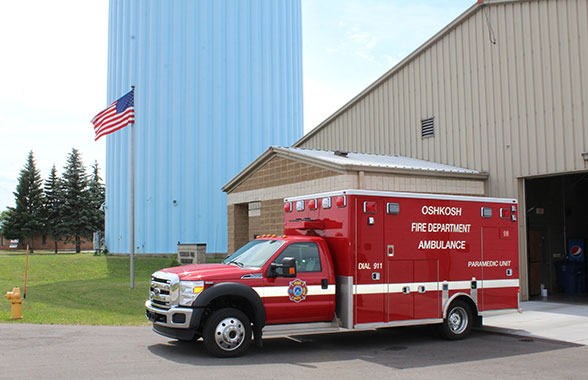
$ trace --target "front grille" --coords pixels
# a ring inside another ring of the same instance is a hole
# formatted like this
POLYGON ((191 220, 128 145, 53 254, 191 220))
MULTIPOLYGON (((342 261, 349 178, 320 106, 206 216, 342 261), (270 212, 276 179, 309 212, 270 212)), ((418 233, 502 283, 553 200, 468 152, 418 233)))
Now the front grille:
POLYGON ((169 303, 170 302, 166 302, 152 299, 152 306, 161 308, 165 309, 169 309, 170 308, 169 303))
POLYGON ((177 304, 178 299, 179 281, 179 277, 176 275, 163 272, 155 272, 151 278, 150 291, 150 298, 152 306, 163 309, 168 309, 177 304))

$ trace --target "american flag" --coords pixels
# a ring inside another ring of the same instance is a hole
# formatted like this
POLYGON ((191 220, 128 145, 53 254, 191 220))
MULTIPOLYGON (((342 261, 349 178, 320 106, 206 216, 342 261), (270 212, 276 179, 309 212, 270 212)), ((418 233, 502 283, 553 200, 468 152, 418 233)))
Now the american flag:
POLYGON ((95 140, 97 140, 101 137, 116 131, 134 122, 134 89, 129 92, 114 102, 107 108, 95 116, 91 121, 94 125, 95 136, 95 140))

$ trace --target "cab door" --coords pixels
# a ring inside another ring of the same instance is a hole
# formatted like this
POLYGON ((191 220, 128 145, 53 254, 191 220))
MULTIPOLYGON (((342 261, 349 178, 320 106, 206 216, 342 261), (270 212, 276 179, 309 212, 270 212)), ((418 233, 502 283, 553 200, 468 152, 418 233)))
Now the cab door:
POLYGON ((292 257, 296 260, 297 277, 264 277, 264 295, 263 300, 266 312, 266 324, 273 324, 315 322, 332 321, 334 309, 335 285, 330 272, 328 263, 324 262, 324 257, 320 253, 317 242, 294 242, 283 248, 272 261, 281 265, 283 258, 292 257))

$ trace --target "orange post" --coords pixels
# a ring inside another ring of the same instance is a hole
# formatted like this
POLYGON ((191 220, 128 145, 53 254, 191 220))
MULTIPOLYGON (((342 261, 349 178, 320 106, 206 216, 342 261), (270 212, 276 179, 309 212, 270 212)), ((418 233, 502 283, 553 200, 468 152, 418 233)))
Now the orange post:
POLYGON ((24 288, 23 299, 27 298, 26 297, 27 278, 28 270, 28 262, 29 250, 29 246, 27 243, 26 254, 25 273, 24 288))

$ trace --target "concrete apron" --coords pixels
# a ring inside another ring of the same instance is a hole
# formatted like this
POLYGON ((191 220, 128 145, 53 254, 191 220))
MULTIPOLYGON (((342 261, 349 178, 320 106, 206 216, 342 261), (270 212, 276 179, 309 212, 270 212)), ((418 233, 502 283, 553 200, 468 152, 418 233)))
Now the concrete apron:
POLYGON ((588 345, 588 305, 570 304, 557 303, 553 302, 530 301, 521 303, 523 313, 512 313, 485 317, 483 330, 487 331, 539 338, 543 338, 579 344, 588 345))

